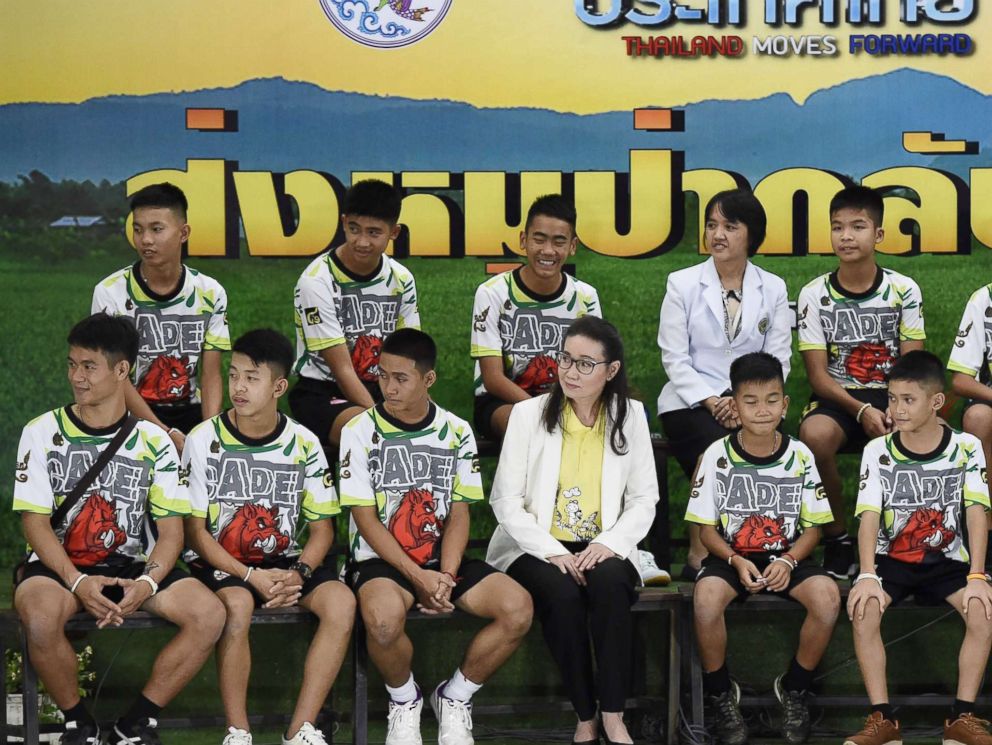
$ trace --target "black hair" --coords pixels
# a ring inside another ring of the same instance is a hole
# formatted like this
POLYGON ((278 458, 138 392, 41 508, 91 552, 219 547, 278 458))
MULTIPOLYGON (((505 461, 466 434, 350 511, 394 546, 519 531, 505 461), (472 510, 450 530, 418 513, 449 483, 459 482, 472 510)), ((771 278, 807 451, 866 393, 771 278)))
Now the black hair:
POLYGON ((293 346, 286 336, 276 330, 268 328, 262 328, 249 331, 239 337, 232 346, 232 351, 246 355, 258 366, 265 364, 269 366, 274 380, 281 377, 288 378, 292 369, 295 357, 293 346))
POLYGON ((169 209, 178 214, 184 222, 187 220, 188 202, 184 193, 179 187, 167 182, 146 186, 135 193, 130 199, 130 209, 131 213, 140 208, 164 208, 169 209))
POLYGON ((946 386, 944 366, 940 359, 933 353, 923 350, 914 350, 900 356, 891 368, 888 374, 888 382, 899 381, 915 382, 924 387, 928 387, 943 392, 946 386))
MULTIPOLYGON (((620 368, 612 379, 607 380, 598 403, 607 412, 610 429, 608 437, 612 449, 616 455, 624 455, 627 451, 627 440, 623 431, 628 412, 629 387, 624 356, 624 346, 619 333, 614 325, 596 316, 587 315, 573 321, 565 332, 565 339, 575 336, 582 336, 601 344, 607 363, 620 362, 620 368)), ((549 433, 564 425, 564 410, 566 398, 560 385, 554 385, 551 390, 542 417, 543 423, 549 433)))
POLYGON ((139 336, 132 320, 124 316, 113 316, 103 312, 99 312, 81 320, 70 331, 67 338, 68 346, 101 352, 113 366, 121 360, 126 360, 133 369, 137 358, 139 345, 139 336))
POLYGON ((755 352, 741 355, 733 361, 730 368, 730 379, 732 391, 736 394, 740 387, 747 383, 764 383, 774 381, 780 382, 784 388, 784 377, 782 365, 779 359, 766 352, 755 352))
POLYGON ((704 213, 705 219, 709 220, 714 210, 718 207, 728 221, 740 223, 746 227, 748 232, 748 255, 752 256, 756 254, 766 236, 767 218, 764 208, 752 192, 744 189, 734 189, 720 192, 713 196, 707 204, 704 213))
POLYGON ((831 218, 840 210, 845 209, 864 210, 868 215, 876 227, 881 227, 884 215, 884 201, 880 193, 876 190, 868 187, 856 185, 844 188, 832 197, 829 207, 829 213, 831 218))
POLYGON ((528 211, 524 228, 525 232, 529 230, 534 219, 538 216, 545 216, 564 221, 570 225, 574 236, 577 217, 574 205, 559 194, 547 194, 537 198, 531 205, 528 211))
POLYGON ((360 217, 368 217, 382 220, 391 225, 395 225, 398 221, 401 209, 401 197, 397 190, 391 185, 383 181, 375 179, 369 179, 356 182, 346 192, 342 206, 342 214, 360 217))
POLYGON ((423 374, 435 369, 437 358, 437 347, 431 336, 421 330, 410 328, 403 328, 395 331, 384 339, 379 355, 390 354, 407 358, 414 362, 417 370, 423 374))

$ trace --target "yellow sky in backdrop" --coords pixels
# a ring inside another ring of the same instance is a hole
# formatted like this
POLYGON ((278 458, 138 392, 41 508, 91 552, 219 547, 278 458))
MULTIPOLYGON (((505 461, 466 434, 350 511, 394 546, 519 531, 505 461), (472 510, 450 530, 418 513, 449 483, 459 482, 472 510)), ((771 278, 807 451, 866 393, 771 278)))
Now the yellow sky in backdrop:
MULTIPOLYGON (((626 109, 642 105, 678 105, 711 98, 756 98, 784 90, 800 101, 817 89, 906 66, 947 75, 983 92, 991 93, 992 27, 988 10, 967 26, 941 29, 927 23, 913 29, 890 20, 885 28, 871 27, 826 29, 807 22, 802 29, 766 28, 760 13, 764 3, 751 0, 747 28, 718 30, 702 24, 679 24, 652 30, 626 25, 619 29, 599 30, 585 26, 575 17, 572 0, 457 0, 436 32, 413 46, 389 50, 369 49, 347 39, 328 21, 316 0, 170 0, 166 4, 129 0, 0 0, 3 20, 0 29, 0 103, 32 101, 73 102, 110 94, 136 94, 233 86, 247 79, 276 76, 312 82, 324 88, 417 98, 445 98, 491 107, 530 106, 582 113, 626 109), (742 35, 749 49, 752 35, 829 33, 839 37, 840 54, 833 58, 771 58, 748 54, 741 59, 629 59, 625 54, 621 35, 725 34, 742 35), (849 32, 862 33, 968 32, 975 40, 976 52, 972 57, 850 57, 845 50, 849 32)), ((898 18, 897 0, 886 0, 886 18, 898 18)), ((703 0, 686 0, 696 7, 705 7, 703 0)))

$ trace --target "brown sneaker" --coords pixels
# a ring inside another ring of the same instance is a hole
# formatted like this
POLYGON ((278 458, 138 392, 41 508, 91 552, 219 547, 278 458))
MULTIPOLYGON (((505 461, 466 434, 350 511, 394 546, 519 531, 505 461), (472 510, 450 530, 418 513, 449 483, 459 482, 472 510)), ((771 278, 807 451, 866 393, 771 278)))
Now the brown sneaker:
MULTIPOLYGON (((844 741, 844 745, 902 745, 901 733, 899 723, 884 718, 881 712, 876 711, 869 715, 862 730, 844 741)), ((947 730, 945 726, 945 734, 947 730)))
POLYGON ((992 737, 988 730, 990 722, 976 717, 972 714, 968 713, 962 715, 952 722, 946 719, 944 724, 943 745, 992 745, 992 737))

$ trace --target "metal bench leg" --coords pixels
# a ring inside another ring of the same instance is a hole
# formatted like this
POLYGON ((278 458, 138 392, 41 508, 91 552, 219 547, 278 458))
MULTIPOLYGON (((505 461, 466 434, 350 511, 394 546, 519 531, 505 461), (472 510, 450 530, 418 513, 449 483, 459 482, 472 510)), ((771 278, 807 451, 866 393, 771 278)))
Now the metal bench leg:
POLYGON ((670 613, 670 621, 668 673, 667 707, 668 711, 666 725, 666 743, 677 743, 678 722, 680 703, 680 686, 681 678, 680 674, 681 656, 681 620, 682 612, 680 607, 676 606, 670 613))
POLYGON ((367 651, 364 625, 360 613, 356 620, 352 638, 354 667, 354 696, 352 720, 353 732, 352 745, 367 745, 368 739, 368 706, 367 651))
POLYGON ((39 741, 38 681, 36 673, 30 661, 26 636, 22 630, 22 654, 23 664, 22 671, 23 693, 23 720, 24 741, 25 745, 38 745, 39 741))

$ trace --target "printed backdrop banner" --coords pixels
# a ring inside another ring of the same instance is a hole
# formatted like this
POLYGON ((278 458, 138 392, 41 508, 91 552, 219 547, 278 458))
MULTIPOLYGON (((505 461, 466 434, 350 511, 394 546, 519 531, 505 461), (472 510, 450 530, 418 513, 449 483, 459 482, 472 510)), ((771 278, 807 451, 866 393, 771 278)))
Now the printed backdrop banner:
POLYGON ((753 188, 770 216, 764 254, 830 253, 826 205, 838 188, 851 181, 887 189, 885 253, 968 253, 974 241, 992 246, 991 27, 976 0, 456 0, 173 0, 167 3, 44 1, 8 4, 0 36, 0 182, 36 171, 54 180, 126 181, 128 192, 166 178, 182 186, 191 200, 192 256, 310 256, 334 242, 344 187, 362 177, 377 176, 402 187, 404 231, 392 250, 399 256, 497 256, 517 250, 522 211, 536 195, 559 190, 575 197, 579 239, 598 254, 635 258, 664 252, 701 229, 685 223, 685 201, 744 184, 753 188))

